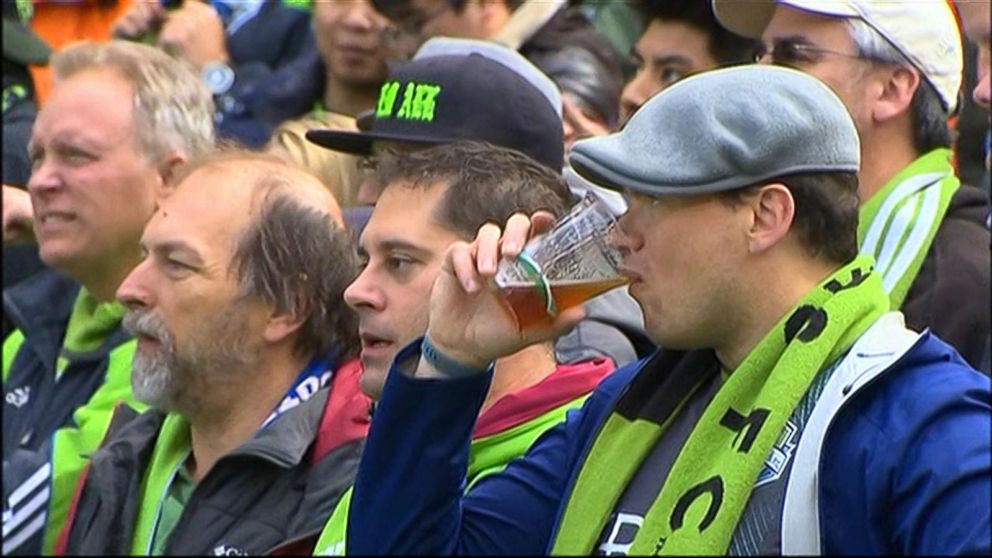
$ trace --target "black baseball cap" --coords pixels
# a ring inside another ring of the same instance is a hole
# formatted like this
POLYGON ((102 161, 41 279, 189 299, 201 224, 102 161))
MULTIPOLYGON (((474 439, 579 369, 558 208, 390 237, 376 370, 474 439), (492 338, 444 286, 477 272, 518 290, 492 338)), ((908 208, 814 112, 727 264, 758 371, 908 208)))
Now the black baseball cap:
POLYGON ((362 155, 370 154, 373 141, 390 141, 419 143, 428 146, 462 140, 483 141, 522 152, 557 172, 561 171, 564 160, 563 131, 561 119, 542 92, 521 75, 499 62, 475 53, 466 55, 445 55, 416 59, 395 67, 383 85, 368 131, 351 131, 317 129, 306 132, 307 139, 329 149, 362 155))

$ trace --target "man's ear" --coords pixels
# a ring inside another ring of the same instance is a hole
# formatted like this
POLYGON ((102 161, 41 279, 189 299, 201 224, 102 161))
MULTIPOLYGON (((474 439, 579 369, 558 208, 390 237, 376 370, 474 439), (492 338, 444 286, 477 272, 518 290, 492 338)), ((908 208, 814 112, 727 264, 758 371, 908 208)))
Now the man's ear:
POLYGON ((908 112, 914 95, 917 89, 922 86, 920 74, 914 70, 902 66, 889 69, 885 68, 880 75, 882 88, 879 97, 875 100, 872 112, 872 118, 877 122, 884 122, 908 112))
POLYGON ((775 246, 785 238, 791 228, 795 212, 795 201, 789 189, 781 183, 770 183, 759 188, 755 196, 749 199, 752 218, 749 230, 747 232, 748 246, 750 253, 761 253, 775 246))
POLYGON ((268 317, 263 335, 264 340, 269 343, 274 344, 280 343, 297 331, 303 325, 309 313, 305 312, 283 311, 273 310, 268 317))
POLYGON ((175 188, 175 177, 179 168, 187 161, 187 157, 178 152, 172 151, 159 162, 157 168, 159 176, 157 196, 160 198, 167 196, 175 188))

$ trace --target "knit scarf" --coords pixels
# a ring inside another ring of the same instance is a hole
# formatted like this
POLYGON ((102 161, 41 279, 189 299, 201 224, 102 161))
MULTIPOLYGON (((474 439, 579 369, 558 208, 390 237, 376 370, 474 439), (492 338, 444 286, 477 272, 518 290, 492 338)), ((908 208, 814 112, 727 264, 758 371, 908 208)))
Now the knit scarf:
POLYGON ((940 148, 925 154, 900 172, 861 207, 858 235, 861 253, 875 257, 877 271, 881 276, 883 288, 888 293, 893 310, 901 307, 929 249, 953 196, 960 184, 951 165, 951 150, 940 148))
MULTIPOLYGON (((820 370, 841 356, 868 327, 889 308, 879 275, 873 271, 870 257, 860 256, 838 270, 809 293, 775 325, 724 382, 691 431, 633 541, 630 555, 725 554, 762 466, 791 413, 820 370)), ((555 555, 592 554, 608 518, 638 468, 706 375, 697 370, 662 378, 663 385, 645 369, 619 399, 592 444, 565 504, 551 551, 555 555), (668 403, 659 404, 658 397, 667 398, 668 403)))

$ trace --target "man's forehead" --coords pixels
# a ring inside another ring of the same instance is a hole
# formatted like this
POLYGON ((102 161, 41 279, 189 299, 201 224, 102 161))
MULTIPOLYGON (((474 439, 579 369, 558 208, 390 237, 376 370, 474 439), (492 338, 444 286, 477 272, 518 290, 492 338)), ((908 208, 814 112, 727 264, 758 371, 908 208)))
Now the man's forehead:
POLYGON ((394 184, 385 189, 376 204, 360 238, 360 245, 364 250, 371 251, 394 241, 402 239, 413 245, 425 247, 441 242, 448 242, 453 234, 442 226, 434 216, 445 189, 437 186, 425 187, 415 187, 404 184, 394 184))
POLYGON ((87 70, 56 84, 47 102, 40 107, 32 134, 33 138, 45 132, 57 133, 95 141, 105 142, 119 138, 108 136, 108 129, 112 127, 120 130, 113 136, 130 135, 133 130, 133 91, 130 85, 114 73, 87 70))
POLYGON ((708 44, 708 38, 704 33, 681 21, 666 21, 659 19, 654 19, 648 29, 631 49, 632 54, 639 57, 647 63, 681 63, 692 64, 696 62, 698 58, 709 57, 708 44))

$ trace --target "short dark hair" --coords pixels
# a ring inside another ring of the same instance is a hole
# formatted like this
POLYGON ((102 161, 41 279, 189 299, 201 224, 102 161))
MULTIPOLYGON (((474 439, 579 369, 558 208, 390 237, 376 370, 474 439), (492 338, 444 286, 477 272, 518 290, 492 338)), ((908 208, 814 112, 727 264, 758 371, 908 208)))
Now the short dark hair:
POLYGON ((796 231, 810 256, 823 258, 836 263, 846 263, 858 254, 857 234, 859 213, 858 180, 856 172, 821 172, 788 175, 765 181, 757 185, 718 194, 721 200, 732 206, 740 204, 745 194, 768 183, 782 183, 789 189, 795 202, 795 211, 792 228, 796 231))
POLYGON ((949 148, 952 143, 950 128, 948 124, 948 114, 944 109, 934 87, 927 81, 921 77, 920 82, 911 99, 910 112, 912 123, 914 148, 920 153, 926 153, 938 148, 949 148))
POLYGON ((708 37, 708 52, 719 64, 751 63, 761 41, 741 36, 723 27, 715 17, 710 0, 627 0, 631 6, 641 16, 645 29, 651 21, 658 19, 670 22, 680 22, 697 29, 708 37))
POLYGON ((502 226, 510 216, 519 212, 530 214, 539 210, 545 210, 560 216, 572 201, 571 194, 562 177, 536 161, 517 151, 478 141, 459 141, 416 152, 386 156, 381 162, 376 179, 386 189, 400 185, 413 188, 429 188, 443 183, 448 187, 434 215, 441 225, 467 240, 474 237, 479 227, 490 221, 502 226))

